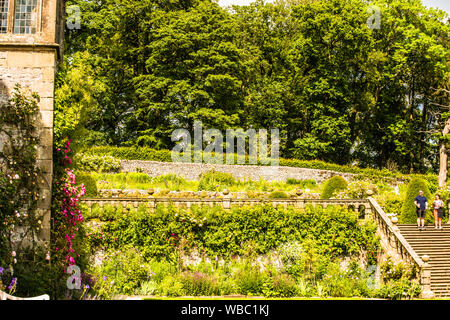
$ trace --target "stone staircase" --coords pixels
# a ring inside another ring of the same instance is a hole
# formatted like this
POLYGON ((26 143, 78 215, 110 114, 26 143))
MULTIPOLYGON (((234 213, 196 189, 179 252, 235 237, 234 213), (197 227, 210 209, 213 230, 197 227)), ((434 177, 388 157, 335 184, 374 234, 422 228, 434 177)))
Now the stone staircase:
POLYGON ((418 230, 417 226, 412 224, 406 224, 404 225, 398 225, 401 234, 414 250, 420 257, 427 255, 430 257, 429 263, 431 266, 431 289, 437 298, 442 297, 450 297, 450 224, 443 225, 443 230, 434 229, 434 225, 428 225, 425 230, 418 230))

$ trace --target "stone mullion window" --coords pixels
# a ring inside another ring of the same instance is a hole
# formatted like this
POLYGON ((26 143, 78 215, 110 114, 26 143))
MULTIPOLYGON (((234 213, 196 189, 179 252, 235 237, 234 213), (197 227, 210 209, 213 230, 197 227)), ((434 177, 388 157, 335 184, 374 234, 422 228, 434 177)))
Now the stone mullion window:
POLYGON ((14 34, 32 34, 36 33, 37 28, 38 16, 38 11, 39 7, 38 4, 38 0, 15 0, 14 17, 14 34))
POLYGON ((9 4, 9 0, 0 0, 0 34, 9 32, 8 31, 8 20, 9 4))
POLYGON ((41 32, 41 20, 42 0, 0 0, 0 34, 13 34, 24 35, 35 34, 41 32))

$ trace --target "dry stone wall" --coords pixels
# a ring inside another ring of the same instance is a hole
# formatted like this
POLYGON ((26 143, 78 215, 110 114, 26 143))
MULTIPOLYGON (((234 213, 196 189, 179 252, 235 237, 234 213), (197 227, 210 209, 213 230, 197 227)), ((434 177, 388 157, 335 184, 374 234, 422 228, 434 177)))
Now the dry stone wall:
POLYGON ((304 168, 259 166, 253 165, 230 165, 210 164, 188 163, 179 163, 132 160, 123 160, 121 163, 121 172, 134 172, 141 171, 153 177, 168 174, 175 174, 183 177, 189 180, 198 180, 200 174, 213 169, 218 171, 232 174, 235 178, 240 180, 247 179, 258 180, 261 178, 270 181, 284 181, 289 178, 293 178, 301 180, 307 180, 312 179, 319 183, 332 177, 337 175, 341 176, 347 180, 351 180, 354 176, 354 174, 324 170, 304 168))

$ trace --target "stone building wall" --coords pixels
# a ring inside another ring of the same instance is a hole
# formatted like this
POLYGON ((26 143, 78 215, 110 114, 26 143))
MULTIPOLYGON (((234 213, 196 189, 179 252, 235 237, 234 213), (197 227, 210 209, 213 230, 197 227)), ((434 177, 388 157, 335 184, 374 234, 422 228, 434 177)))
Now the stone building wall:
POLYGON ((20 84, 23 90, 35 92, 40 96, 38 128, 40 139, 40 144, 38 148, 38 165, 43 175, 39 179, 40 194, 38 202, 38 212, 42 217, 42 231, 39 237, 40 241, 48 242, 50 238, 50 209, 52 176, 53 114, 55 74, 57 61, 60 56, 60 46, 59 42, 61 26, 56 23, 62 20, 57 16, 61 14, 62 0, 38 0, 36 6, 32 10, 31 16, 33 20, 32 24, 35 28, 32 32, 23 34, 19 33, 15 30, 15 6, 20 4, 14 0, 9 0, 8 27, 7 32, 0 33, 0 102, 5 102, 11 97, 11 93, 16 84, 20 84))

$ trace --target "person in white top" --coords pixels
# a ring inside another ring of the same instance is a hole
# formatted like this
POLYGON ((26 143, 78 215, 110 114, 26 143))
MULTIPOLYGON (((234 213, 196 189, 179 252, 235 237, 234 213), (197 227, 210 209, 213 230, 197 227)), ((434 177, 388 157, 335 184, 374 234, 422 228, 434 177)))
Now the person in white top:
POLYGON ((436 194, 435 199, 433 202, 433 210, 435 222, 435 229, 442 229, 442 225, 443 211, 444 204, 442 200, 440 199, 440 195, 438 194, 436 194))

